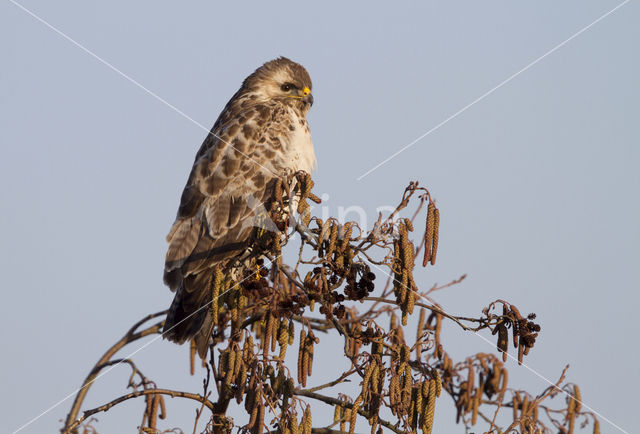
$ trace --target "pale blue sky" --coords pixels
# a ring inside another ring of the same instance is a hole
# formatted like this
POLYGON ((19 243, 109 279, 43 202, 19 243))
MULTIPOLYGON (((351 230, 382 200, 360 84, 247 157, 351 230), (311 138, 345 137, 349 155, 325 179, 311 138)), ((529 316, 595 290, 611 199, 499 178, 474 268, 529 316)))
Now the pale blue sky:
MULTIPOLYGON (((265 61, 282 54, 305 65, 313 78, 315 103, 309 117, 318 159, 316 192, 329 194, 329 209, 357 205, 372 213, 378 206, 395 204, 406 182, 417 179, 432 190, 442 212, 441 243, 437 266, 416 275, 424 287, 468 274, 463 285, 439 294, 437 299, 452 313, 476 316, 489 301, 504 297, 526 312, 535 311, 543 330, 526 364, 553 381, 567 362, 571 364, 568 380, 580 384, 584 402, 628 432, 637 426, 634 404, 640 383, 636 346, 640 233, 638 124, 640 7, 633 0, 360 181, 356 178, 622 2, 589 0, 520 2, 490 1, 323 3, 316 6, 277 2, 235 3, 144 1, 95 2, 23 0, 23 5, 208 128, 245 76, 265 61)), ((206 132, 67 41, 10 2, 0 2, 0 45, 3 61, 0 70, 0 270, 4 297, 0 333, 4 348, 0 364, 2 431, 13 431, 75 390, 100 354, 139 317, 168 307, 172 296, 161 280, 166 233, 173 219, 181 190, 206 132)), ((136 355, 145 373, 164 387, 200 391, 201 377, 188 378, 186 349, 158 340, 136 355)), ((130 432, 139 422, 140 402, 99 415, 101 432, 130 432)), ((124 392, 128 372, 120 367, 99 380, 87 401, 89 407, 124 392)), ((454 356, 493 351, 482 339, 447 326, 446 342, 454 356)), ((56 431, 72 402, 66 401, 20 432, 36 433, 56 431)), ((534 374, 511 363, 511 385, 539 392, 547 385, 534 374)), ((195 406, 171 400, 167 427, 179 425, 189 431, 195 406)), ((439 402, 436 432, 465 432, 456 424, 449 401, 439 402)), ((340 348, 339 341, 323 341, 324 349, 340 348)), ((603 421, 602 433, 621 432, 603 421)), ((327 376, 339 368, 328 364, 321 372, 327 376)))

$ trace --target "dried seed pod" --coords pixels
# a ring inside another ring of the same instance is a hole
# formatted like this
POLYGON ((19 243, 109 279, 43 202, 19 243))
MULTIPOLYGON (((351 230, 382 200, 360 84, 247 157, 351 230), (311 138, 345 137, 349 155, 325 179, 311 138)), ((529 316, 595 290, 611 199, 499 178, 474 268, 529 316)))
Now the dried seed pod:
POLYGON ((513 411, 513 419, 514 421, 518 420, 518 410, 521 404, 520 395, 518 391, 516 391, 513 395, 512 403, 513 411))
POLYGON ((479 402, 478 396, 480 396, 480 392, 481 391, 477 390, 472 399, 472 414, 471 425, 476 425, 477 421, 479 402))
POLYGON ((424 420, 423 427, 423 431, 430 434, 433 427, 433 423, 435 408, 436 391, 436 387, 435 380, 431 379, 429 382, 429 388, 427 404, 424 409, 423 420, 424 420))
POLYGON ((246 427, 247 428, 251 430, 253 430, 253 428, 256 424, 256 422, 258 418, 259 409, 262 405, 255 403, 253 407, 250 414, 250 418, 249 422, 246 427))
POLYGON ((234 372, 235 366, 236 353, 232 348, 227 350, 228 358, 227 364, 228 368, 225 379, 224 383, 226 386, 230 386, 230 385, 233 380, 235 376, 235 370, 234 372))
POLYGON ((212 302, 211 306, 212 310, 212 317, 213 323, 216 327, 218 325, 218 321, 220 304, 220 296, 224 282, 224 275, 220 267, 216 267, 214 273, 213 281, 212 302))
POLYGON ((165 419, 167 414, 166 413, 165 401, 163 395, 160 395, 159 393, 158 398, 159 402, 160 410, 159 418, 163 420, 165 419))
POLYGON ((576 385, 574 385, 573 389, 573 398, 575 402, 575 411, 576 413, 580 413, 582 404, 581 393, 579 387, 576 385))
POLYGON ((310 334, 307 338, 308 344, 305 351, 308 356, 307 369, 307 376, 311 376, 312 374, 313 360, 314 352, 313 339, 310 339, 311 335, 310 334))
POLYGON ((234 372, 234 380, 237 380, 236 379, 240 373, 244 371, 244 363, 242 357, 242 353, 238 347, 234 346, 235 361, 234 372))
POLYGON ((306 406, 301 424, 303 425, 303 434, 311 434, 312 430, 312 418, 311 413, 310 406, 306 406))
POLYGON ((335 250, 336 244, 336 243, 338 236, 338 228, 339 224, 335 223, 333 223, 331 227, 329 238, 329 244, 325 256, 329 259, 335 250))
POLYGON ((389 385, 389 391, 390 402, 393 409, 400 402, 401 398, 400 390, 399 379, 397 375, 392 375, 389 385))
POLYGON ((225 351, 220 352, 218 365, 219 369, 218 371, 220 376, 224 376, 227 375, 228 367, 229 354, 228 350, 223 350, 225 351))
POLYGON ((348 245, 349 245, 350 239, 352 232, 353 226, 353 222, 346 222, 342 228, 340 235, 341 240, 339 250, 340 252, 344 252, 348 245))
POLYGON ((524 350, 525 346, 521 343, 518 348, 518 364, 521 365, 523 360, 524 354, 524 350))
POLYGON ((265 355, 268 353, 271 341, 271 335, 273 327, 272 328, 272 323, 274 319, 272 315, 266 312, 265 317, 265 324, 262 345, 262 349, 265 355))
POLYGON ((354 434, 354 433, 356 422, 358 411, 362 402, 362 395, 360 395, 353 404, 353 407, 351 408, 349 434, 354 434))
POLYGON ((432 240, 431 256, 430 261, 431 265, 435 265, 438 246, 439 236, 439 210, 435 208, 434 218, 433 241, 432 240))
POLYGON ((430 262, 432 254, 433 237, 433 233, 435 225, 435 206, 432 201, 428 204, 427 211, 426 226, 425 230, 424 247, 423 268, 430 262))
POLYGON ((369 363, 365 369, 364 375, 363 377, 361 395, 362 395, 364 400, 366 400, 368 396, 370 387, 370 383, 372 374, 373 373, 374 365, 373 363, 369 363))
POLYGON ((299 425, 295 414, 291 414, 290 417, 289 421, 289 425, 291 430, 291 434, 300 434, 299 425))
POLYGON ((276 346, 278 338, 278 331, 280 324, 280 323, 274 315, 271 322, 271 329, 270 333, 271 339, 271 350, 269 351, 273 352, 276 350, 276 346))
POLYGON ((496 346, 498 351, 503 353, 503 362, 506 355, 507 350, 508 352, 508 331, 504 323, 500 322, 501 323, 497 324, 492 334, 498 334, 498 338, 496 346))
POLYGON ((341 406, 337 405, 335 405, 333 418, 333 422, 336 423, 341 419, 342 410, 341 406))
POLYGON ((145 405, 146 405, 144 414, 143 415, 143 420, 142 425, 144 425, 146 420, 147 423, 150 423, 151 413, 152 413, 153 399, 153 395, 146 395, 145 398, 145 405))
POLYGON ((288 343, 289 345, 293 345, 295 336, 295 326, 293 321, 290 321, 288 325, 288 343))
POLYGON ((289 340, 289 327, 286 323, 286 320, 282 320, 278 341, 280 345, 280 349, 279 358, 284 361, 289 340))
POLYGON ((416 299, 416 292, 413 288, 409 288, 411 289, 408 289, 408 295, 407 306, 406 310, 408 315, 412 315, 413 313, 414 308, 416 299))
POLYGON ((258 417, 258 429, 256 429, 256 433, 258 434, 262 434, 264 431, 264 405, 261 405, 259 410, 258 417))
POLYGON ((374 367, 372 372, 371 381, 372 390, 377 393, 380 391, 380 368, 377 362, 375 364, 374 362, 374 367))
POLYGON ((253 343, 253 338, 251 334, 247 334, 244 345, 243 350, 243 356, 244 360, 248 362, 252 357, 253 355, 254 344, 253 343))
POLYGON ((402 403, 405 409, 410 407, 411 401, 411 394, 412 384, 411 369, 409 365, 405 363, 404 368, 403 384, 402 393, 402 403))
POLYGON ((306 384, 306 378, 307 368, 304 364, 305 356, 306 355, 305 348, 306 333, 303 327, 300 333, 300 338, 298 360, 298 383, 304 386, 305 388, 306 384))
POLYGON ((467 387, 466 392, 467 398, 467 402, 471 402, 472 395, 473 389, 474 391, 475 379, 475 372, 472 363, 470 359, 467 359, 468 367, 467 387))
POLYGON ((436 386, 436 397, 440 397, 442 392, 442 380, 439 372, 436 368, 431 372, 435 373, 435 377, 434 378, 436 386))
POLYGON ((347 420, 350 420, 351 416, 351 409, 349 408, 343 408, 342 417, 340 421, 340 431, 345 432, 346 430, 346 424, 347 420))
POLYGON ((411 391, 411 397, 409 406, 408 411, 408 416, 407 420, 408 424, 412 431, 415 431, 417 423, 418 417, 416 413, 416 405, 415 394, 416 390, 414 387, 411 391))
POLYGON ((440 335, 442 327, 442 315, 438 314, 435 315, 436 319, 436 324, 434 332, 434 336, 436 348, 440 347, 440 335))
POLYGON ((160 401, 159 398, 162 395, 156 394, 155 394, 151 396, 152 403, 151 408, 151 412, 149 416, 149 422, 148 427, 154 429, 156 428, 157 422, 158 410, 160 401))
MULTIPOLYGON (((422 385, 417 386, 419 387, 414 388, 413 392, 414 396, 415 408, 416 415, 415 418, 415 422, 417 423, 419 416, 423 415, 424 407, 423 397, 422 390, 422 385)), ((414 428, 415 430, 415 425, 414 428)))

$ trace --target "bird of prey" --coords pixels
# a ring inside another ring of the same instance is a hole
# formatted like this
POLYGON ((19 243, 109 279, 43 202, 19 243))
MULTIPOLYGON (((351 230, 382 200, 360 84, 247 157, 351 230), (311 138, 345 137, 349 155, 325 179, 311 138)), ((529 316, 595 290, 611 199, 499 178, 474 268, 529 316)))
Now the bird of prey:
POLYGON ((201 355, 205 354, 213 328, 211 312, 207 307, 211 300, 211 277, 216 266, 223 266, 247 250, 255 239, 257 210, 271 195, 276 180, 286 171, 303 171, 310 173, 315 168, 316 160, 306 115, 313 102, 311 78, 304 67, 283 56, 265 63, 243 81, 242 85, 226 105, 196 155, 194 164, 183 192, 175 221, 167 237, 169 245, 165 260, 164 281, 175 294, 167 316, 163 332, 165 338, 180 344, 193 338, 201 355))

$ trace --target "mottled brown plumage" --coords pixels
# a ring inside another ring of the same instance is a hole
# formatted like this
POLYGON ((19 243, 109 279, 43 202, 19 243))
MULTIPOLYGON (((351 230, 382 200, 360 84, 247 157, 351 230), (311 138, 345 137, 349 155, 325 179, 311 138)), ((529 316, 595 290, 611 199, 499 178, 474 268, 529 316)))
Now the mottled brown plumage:
POLYGON ((164 336, 178 344, 195 337, 201 355, 206 349, 212 328, 209 308, 210 296, 209 281, 215 265, 225 266, 250 246, 253 239, 256 212, 264 209, 261 205, 270 197, 274 180, 287 170, 311 172, 315 165, 315 156, 307 122, 306 115, 313 101, 309 73, 300 65, 282 57, 266 63, 245 79, 241 87, 226 105, 198 152, 182 196, 176 219, 167 238, 169 245, 165 263, 164 282, 176 293, 165 323, 164 336))

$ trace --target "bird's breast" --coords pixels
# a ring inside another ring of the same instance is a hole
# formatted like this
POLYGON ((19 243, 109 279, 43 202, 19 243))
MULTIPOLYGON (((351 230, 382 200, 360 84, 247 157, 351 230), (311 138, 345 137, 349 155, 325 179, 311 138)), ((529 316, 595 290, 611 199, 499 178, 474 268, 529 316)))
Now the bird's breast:
POLYGON ((292 110, 290 114, 292 128, 290 130, 286 153, 288 159, 287 164, 289 168, 295 171, 302 170, 311 173, 316 167, 316 158, 308 124, 305 118, 300 116, 292 110))

